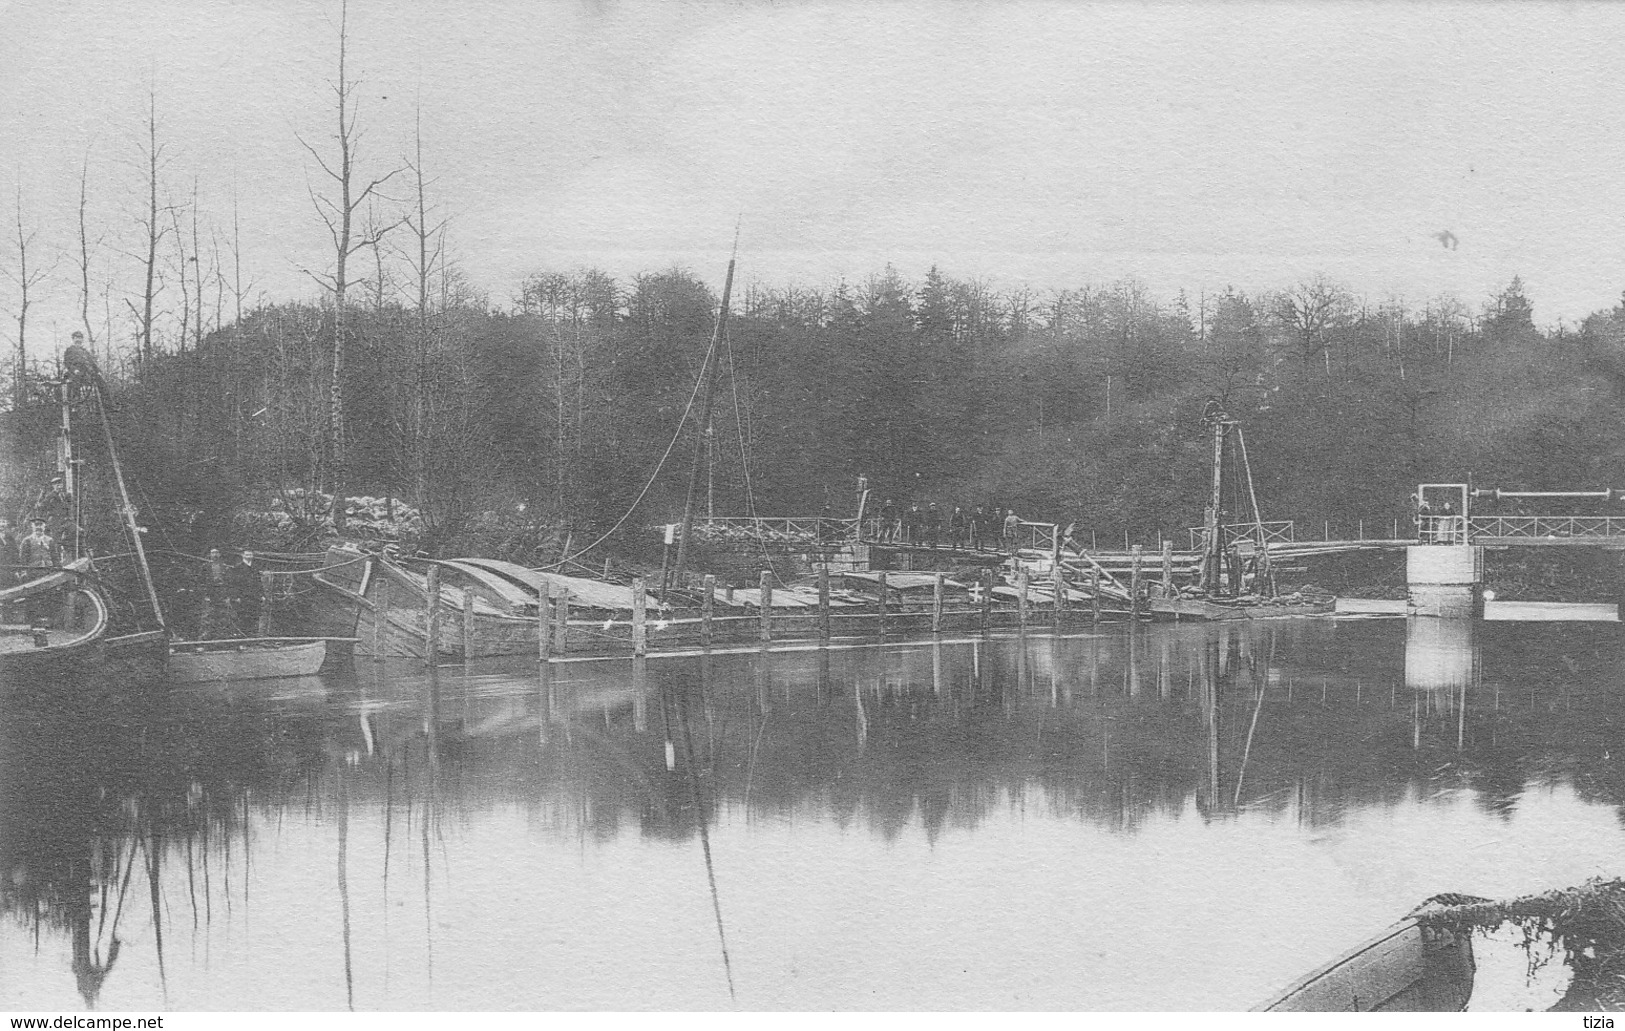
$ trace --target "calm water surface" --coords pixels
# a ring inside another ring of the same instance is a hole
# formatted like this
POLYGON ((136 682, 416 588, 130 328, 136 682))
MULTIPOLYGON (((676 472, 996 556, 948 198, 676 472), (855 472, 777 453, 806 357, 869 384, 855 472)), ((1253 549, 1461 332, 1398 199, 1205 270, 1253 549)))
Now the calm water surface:
POLYGON ((149 704, 119 700, 115 685, 79 685, 92 702, 8 710, 0 747, 0 1009, 294 1009, 851 1008, 1242 1009, 1441 891, 1503 897, 1625 872, 1619 624, 1464 624, 1396 619, 1343 619, 1103 631, 1099 634, 559 663, 544 680, 530 662, 436 670, 361 662, 353 674, 173 692, 149 704))

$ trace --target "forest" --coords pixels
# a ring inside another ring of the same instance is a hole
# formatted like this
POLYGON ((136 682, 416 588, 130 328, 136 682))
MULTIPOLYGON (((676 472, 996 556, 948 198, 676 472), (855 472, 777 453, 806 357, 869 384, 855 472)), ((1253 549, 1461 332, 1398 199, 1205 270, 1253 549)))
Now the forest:
MULTIPOLYGON (((489 554, 540 564, 610 534, 588 561, 658 555, 657 526, 680 519, 696 446, 701 446, 700 513, 851 516, 858 476, 866 476, 877 500, 1012 508, 1025 519, 1073 523, 1104 547, 1184 537, 1201 519, 1210 464, 1201 412, 1214 397, 1242 424, 1263 517, 1297 520, 1299 536, 1407 533, 1417 483, 1463 481, 1525 490, 1625 487, 1625 304, 1589 317, 1577 331, 1541 332, 1518 279, 1474 312, 1447 298, 1420 308, 1369 303, 1320 278, 1274 293, 1158 297, 1131 281, 1042 295, 931 274, 912 283, 890 269, 822 291, 750 285, 734 291, 708 434, 701 434, 693 401, 720 300, 695 271, 675 268, 620 282, 596 270, 536 272, 506 305, 494 305, 448 273, 409 303, 385 290, 352 292, 338 330, 331 301, 267 303, 193 339, 109 371, 119 443, 157 523, 229 545, 305 550, 343 531, 321 501, 333 493, 412 513, 405 544, 431 554, 489 554), (343 437, 333 446, 334 332, 342 333, 343 437), (242 518, 276 510, 276 523, 242 518)), ((7 446, 50 457, 49 365, 29 368, 7 446)), ((8 515, 28 503, 12 483, 8 515)))

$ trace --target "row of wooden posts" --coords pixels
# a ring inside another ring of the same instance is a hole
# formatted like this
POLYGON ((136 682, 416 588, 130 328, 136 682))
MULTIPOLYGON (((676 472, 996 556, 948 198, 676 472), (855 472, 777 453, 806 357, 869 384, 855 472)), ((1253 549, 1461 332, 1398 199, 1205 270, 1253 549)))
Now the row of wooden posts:
MULTIPOLYGON (((540 595, 537 610, 538 661, 545 662, 566 651, 569 628, 570 594, 566 588, 556 586, 540 595)), ((427 575, 427 596, 425 662, 431 662, 438 655, 443 631, 438 567, 431 566, 427 575)), ((647 586, 644 577, 635 577, 632 584, 631 644, 634 656, 648 654, 647 586)), ((771 573, 764 570, 759 579, 758 637, 763 642, 774 640, 773 587, 771 573)), ((387 580, 379 582, 373 626, 372 650, 378 662, 383 659, 390 585, 387 580)), ((716 578, 707 574, 703 579, 699 619, 701 647, 712 645, 716 578)), ((829 570, 823 567, 818 573, 817 635, 826 640, 833 634, 829 570)), ((1142 548, 1133 546, 1129 590, 1131 620, 1141 617, 1144 588, 1142 548)), ((1035 606, 1028 601, 1030 573, 1022 568, 1016 575, 1018 629, 1026 630, 1035 606)), ((465 659, 472 653, 474 630, 473 592, 463 592, 460 645, 465 659)), ((933 585, 930 628, 934 635, 943 632, 945 574, 937 572, 933 585)), ((994 574, 987 572, 983 576, 980 603, 980 627, 986 630, 992 623, 994 574)), ((888 573, 878 572, 878 633, 886 635, 891 607, 888 600, 888 573)), ((1100 622, 1102 569, 1096 564, 1089 573, 1091 622, 1100 622)), ((1068 608, 1064 581, 1056 564, 1057 580, 1050 605, 1057 621, 1068 608)), ((1163 546, 1163 592, 1172 591, 1172 544, 1163 546)))

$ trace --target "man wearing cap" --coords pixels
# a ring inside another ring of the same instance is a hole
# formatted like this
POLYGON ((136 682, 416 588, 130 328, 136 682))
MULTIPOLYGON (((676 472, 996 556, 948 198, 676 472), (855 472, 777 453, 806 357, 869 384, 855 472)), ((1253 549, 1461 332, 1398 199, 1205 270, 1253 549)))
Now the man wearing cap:
MULTIPOLYGON (((60 549, 56 541, 46 530, 47 522, 44 517, 36 517, 31 520, 31 533, 23 539, 19 546, 18 557, 19 563, 25 570, 42 570, 56 568, 60 563, 60 549)), ((28 575, 40 575, 32 573, 28 575)))
MULTIPOLYGON (((45 575, 60 564, 60 548, 46 530, 46 520, 39 516, 31 520, 32 532, 20 542, 18 555, 23 577, 28 578, 45 575)), ((57 603, 56 591, 31 594, 27 600, 29 622, 34 632, 34 644, 41 647, 49 644, 47 633, 50 626, 51 614, 57 603)))

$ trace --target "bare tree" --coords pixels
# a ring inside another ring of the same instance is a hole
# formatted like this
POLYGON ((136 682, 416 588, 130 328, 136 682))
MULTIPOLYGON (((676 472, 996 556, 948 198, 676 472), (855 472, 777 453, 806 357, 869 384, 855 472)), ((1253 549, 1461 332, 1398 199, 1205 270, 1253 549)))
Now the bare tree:
POLYGON ((1346 316, 1350 301, 1346 291, 1318 276, 1310 281, 1302 282, 1279 296, 1276 306, 1277 315, 1297 337, 1301 357, 1305 362, 1320 358, 1323 362, 1326 375, 1330 377, 1330 339, 1328 331, 1346 316))
POLYGON ((413 208, 405 223, 411 233, 412 250, 406 255, 416 284, 415 311, 417 352, 413 394, 412 435, 412 478, 417 504, 427 511, 428 492, 427 469, 426 409, 428 402, 431 337, 430 333, 431 285, 443 261, 446 219, 439 216, 427 199, 428 188, 433 182, 425 177, 421 123, 421 104, 415 112, 414 159, 406 164, 413 174, 415 194, 413 208))
POLYGON ((19 296, 15 314, 17 328, 15 338, 15 367, 13 385, 15 409, 21 410, 27 398, 26 379, 27 362, 26 339, 27 319, 31 301, 30 292, 52 272, 51 266, 41 267, 36 260, 34 265, 30 266, 30 252, 38 231, 26 228, 23 213, 22 192, 19 184, 17 191, 15 213, 16 267, 7 269, 5 274, 17 288, 19 296))
POLYGON ((87 223, 88 183, 88 153, 82 163, 78 207, 78 232, 79 242, 78 263, 80 275, 80 313, 87 344, 93 355, 97 336, 90 315, 91 294, 90 283, 90 273, 93 250, 99 248, 103 238, 99 235, 94 242, 90 241, 87 223))
POLYGON ((146 127, 146 141, 139 148, 146 180, 146 205, 144 214, 135 219, 143 231, 144 255, 141 259, 144 268, 142 302, 140 309, 127 301, 138 322, 137 357, 138 367, 149 361, 155 352, 153 337, 156 298, 163 285, 159 268, 159 247, 164 237, 171 229, 163 223, 164 210, 159 207, 159 192, 160 172, 166 163, 164 154, 166 147, 158 142, 155 89, 149 87, 149 109, 146 127))
POLYGON ((337 80, 329 82, 337 117, 337 161, 331 164, 301 136, 298 141, 325 174, 337 196, 309 188, 310 200, 328 232, 335 257, 331 276, 307 272, 333 299, 332 359, 328 409, 328 480, 334 496, 334 527, 342 527, 344 519, 343 484, 345 477, 345 416, 343 386, 346 325, 346 291, 352 284, 349 262, 352 255, 373 245, 400 222, 366 227, 365 231, 357 232, 357 214, 400 169, 394 169, 360 186, 356 166, 362 134, 357 125, 359 105, 355 93, 361 82, 349 79, 347 67, 347 0, 341 4, 337 80))
MULTIPOLYGON (((180 332, 178 338, 178 352, 185 353, 192 312, 192 296, 187 276, 189 255, 186 249, 185 236, 182 229, 180 208, 171 203, 168 207, 176 253, 176 263, 175 270, 181 294, 180 332)), ((191 255, 190 260, 195 261, 195 255, 191 255)))

